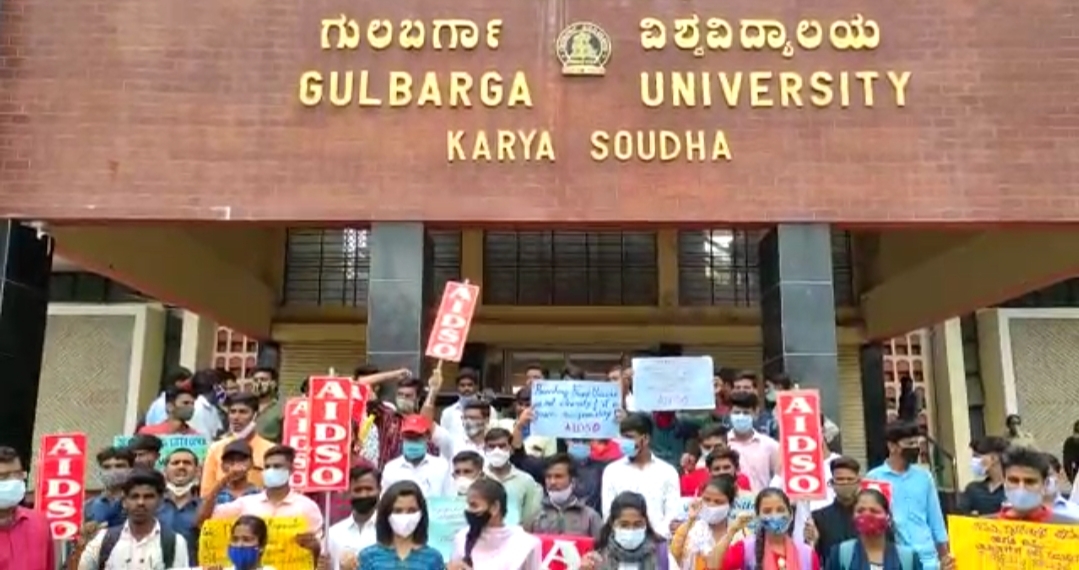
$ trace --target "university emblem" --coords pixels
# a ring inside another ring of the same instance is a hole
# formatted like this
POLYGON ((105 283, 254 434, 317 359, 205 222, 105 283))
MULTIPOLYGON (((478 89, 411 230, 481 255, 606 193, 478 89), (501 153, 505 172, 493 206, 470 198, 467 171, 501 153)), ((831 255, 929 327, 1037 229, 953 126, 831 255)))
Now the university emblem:
POLYGON ((589 22, 576 22, 567 26, 558 36, 555 43, 556 54, 562 65, 562 74, 569 76, 603 76, 605 72, 605 67, 610 58, 612 46, 610 36, 601 28, 597 25, 589 22))

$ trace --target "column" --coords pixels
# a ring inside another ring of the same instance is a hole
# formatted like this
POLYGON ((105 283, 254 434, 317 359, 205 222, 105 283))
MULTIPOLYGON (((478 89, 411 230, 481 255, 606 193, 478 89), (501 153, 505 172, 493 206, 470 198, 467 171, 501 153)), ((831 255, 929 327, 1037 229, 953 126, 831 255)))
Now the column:
POLYGON ((886 429, 887 407, 887 396, 885 386, 884 353, 883 346, 879 343, 861 345, 859 356, 861 377, 862 399, 866 449, 867 470, 883 463, 887 455, 886 429))
POLYGON ((973 453, 968 446, 972 438, 966 367, 961 322, 959 318, 952 318, 931 328, 931 383, 934 408, 934 419, 937 443, 955 462, 944 462, 944 482, 954 484, 954 492, 959 492, 974 479, 970 466, 973 453))
POLYGON ((827 224, 780 224, 766 234, 759 243, 761 302, 761 317, 765 376, 784 372, 802 387, 820 390, 823 413, 838 424, 840 419, 840 401, 836 332, 836 317, 833 285, 831 231, 827 224))
POLYGON ((425 378, 425 372, 423 352, 430 320, 427 309, 430 305, 430 284, 432 280, 431 247, 422 223, 404 222, 374 222, 368 237, 368 247, 371 255, 367 312, 367 362, 385 370, 404 367, 425 378))
POLYGON ((184 310, 182 317, 182 327, 180 353, 180 365, 193 371, 213 367, 213 358, 216 346, 217 336, 217 323, 210 319, 188 310, 184 310))
POLYGON ((52 261, 52 239, 47 237, 39 237, 37 231, 12 220, 0 221, 0 369, 5 372, 0 384, 0 414, 4 427, 0 443, 15 448, 22 458, 25 467, 29 468, 34 442, 34 428, 49 298, 49 283, 52 261))

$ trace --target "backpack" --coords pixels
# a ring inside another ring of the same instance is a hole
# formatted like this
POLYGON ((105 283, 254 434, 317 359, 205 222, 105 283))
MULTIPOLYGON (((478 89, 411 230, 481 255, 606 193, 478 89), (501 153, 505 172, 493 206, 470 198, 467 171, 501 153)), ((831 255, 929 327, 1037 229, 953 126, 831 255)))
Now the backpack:
MULTIPOLYGON (((105 534, 101 546, 98 557, 98 570, 105 570, 107 563, 121 536, 124 526, 116 526, 108 529, 105 534)), ((163 559, 170 562, 164 567, 169 568, 175 567, 176 539, 176 533, 171 529, 162 526, 160 529, 160 537, 163 559)))
MULTIPOLYGON (((853 562, 857 541, 852 539, 842 542, 839 547, 839 551, 840 563, 842 570, 851 570, 853 562)), ((913 550, 908 548, 902 548, 897 545, 896 549, 898 553, 902 570, 913 570, 915 566, 914 560, 915 554, 913 550)))

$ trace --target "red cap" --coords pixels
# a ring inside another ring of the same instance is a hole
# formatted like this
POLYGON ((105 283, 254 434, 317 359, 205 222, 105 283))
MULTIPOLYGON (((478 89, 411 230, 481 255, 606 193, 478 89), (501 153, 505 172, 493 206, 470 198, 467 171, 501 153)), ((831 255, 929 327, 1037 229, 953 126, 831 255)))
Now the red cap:
POLYGON ((401 425, 401 433, 424 434, 428 433, 431 428, 431 423, 426 417, 416 414, 404 416, 401 425))

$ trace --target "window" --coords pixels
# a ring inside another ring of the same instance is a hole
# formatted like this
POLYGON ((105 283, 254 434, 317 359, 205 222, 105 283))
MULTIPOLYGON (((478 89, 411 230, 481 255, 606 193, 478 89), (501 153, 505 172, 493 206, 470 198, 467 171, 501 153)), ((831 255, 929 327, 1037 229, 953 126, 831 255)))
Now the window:
MULTIPOLYGON (((337 306, 357 307, 366 305, 367 299, 371 258, 368 242, 369 230, 358 228, 339 229, 288 229, 287 240, 284 303, 291 305, 337 306)), ((432 278, 428 291, 437 299, 441 294, 446 280, 460 279, 461 236, 459 231, 430 231, 428 235, 431 247, 429 264, 432 278)))
POLYGON ((587 231, 491 231, 484 234, 484 303, 492 305, 552 305, 575 306, 631 305, 646 306, 658 304, 658 274, 655 232, 587 231))
MULTIPOLYGON (((759 304, 760 294, 759 272, 760 266, 758 243, 767 230, 714 229, 710 230, 685 231, 679 232, 679 303, 688 306, 755 306, 759 304)), ((850 232, 832 231, 833 284, 837 306, 854 305, 855 299, 850 232)))

